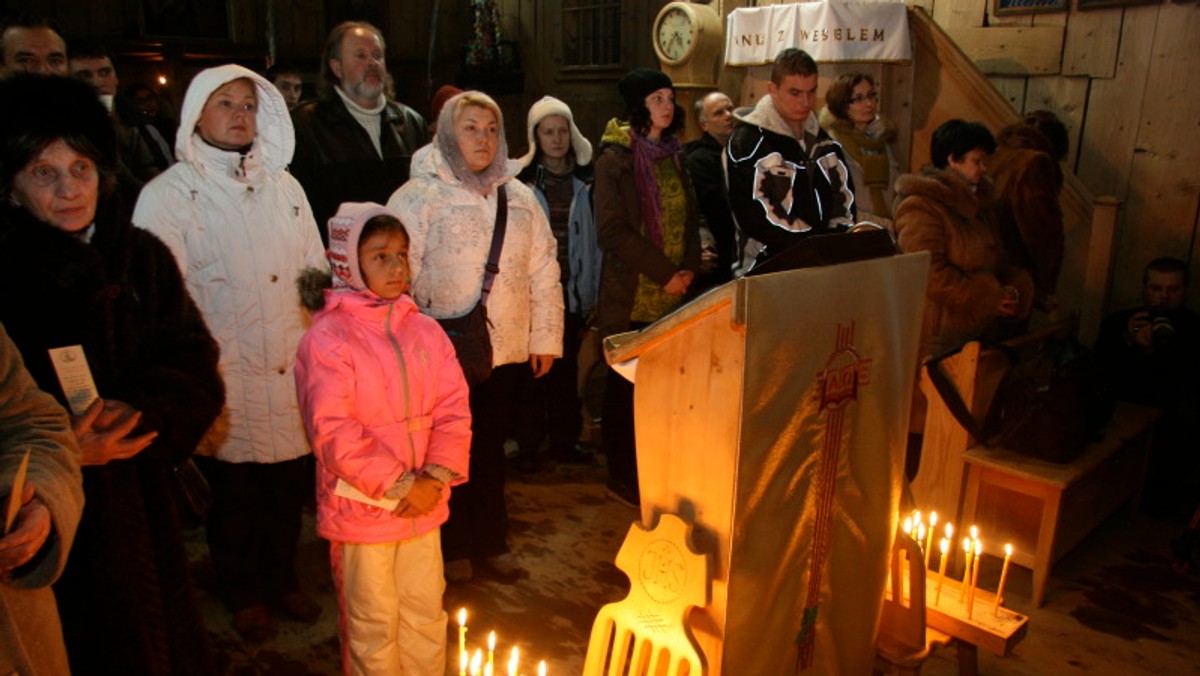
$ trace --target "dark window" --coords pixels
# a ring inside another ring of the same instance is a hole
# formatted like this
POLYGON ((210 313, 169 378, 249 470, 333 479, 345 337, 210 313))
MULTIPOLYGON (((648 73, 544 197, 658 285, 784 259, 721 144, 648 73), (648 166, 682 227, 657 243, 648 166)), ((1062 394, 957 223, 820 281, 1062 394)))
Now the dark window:
POLYGON ((563 41, 562 46, 563 66, 612 66, 621 64, 621 0, 564 0, 562 6, 563 41))

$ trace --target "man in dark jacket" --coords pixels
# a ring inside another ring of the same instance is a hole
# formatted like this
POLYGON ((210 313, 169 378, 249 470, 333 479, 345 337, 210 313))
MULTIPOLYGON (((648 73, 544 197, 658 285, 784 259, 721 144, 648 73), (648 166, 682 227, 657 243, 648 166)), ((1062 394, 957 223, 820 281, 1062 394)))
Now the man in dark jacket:
POLYGON ((686 166, 696 192, 699 210, 704 219, 701 235, 704 254, 698 286, 698 292, 724 283, 731 279, 736 233, 736 228, 726 194, 721 156, 734 128, 733 101, 721 91, 714 91, 697 101, 695 111, 699 128, 704 132, 700 138, 686 145, 686 166))
POLYGON ((316 100, 301 103, 292 112, 296 138, 296 149, 290 168, 305 190, 324 241, 328 244, 327 221, 335 214, 339 204, 344 201, 385 203, 394 191, 407 180, 412 153, 429 141, 426 124, 422 117, 409 107, 388 98, 384 39, 380 31, 369 23, 350 20, 335 27, 327 38, 319 83, 320 96, 316 100))
POLYGON ((816 62, 803 50, 788 48, 779 53, 772 67, 768 93, 752 108, 739 109, 733 114, 739 122, 726 148, 726 173, 730 203, 738 228, 738 252, 741 257, 734 275, 744 273, 755 260, 773 256, 809 235, 845 230, 856 218, 852 184, 841 146, 820 127, 813 112, 818 80, 816 62))

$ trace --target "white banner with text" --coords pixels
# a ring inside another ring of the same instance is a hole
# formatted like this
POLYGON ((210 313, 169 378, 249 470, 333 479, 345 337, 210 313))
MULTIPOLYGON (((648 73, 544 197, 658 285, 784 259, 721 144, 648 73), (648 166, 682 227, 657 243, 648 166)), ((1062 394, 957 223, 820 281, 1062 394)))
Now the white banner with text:
POLYGON ((725 66, 746 66, 770 64, 781 50, 790 47, 802 48, 818 61, 910 61, 912 53, 905 4, 900 2, 851 2, 823 1, 737 9, 729 14, 726 33, 725 66))

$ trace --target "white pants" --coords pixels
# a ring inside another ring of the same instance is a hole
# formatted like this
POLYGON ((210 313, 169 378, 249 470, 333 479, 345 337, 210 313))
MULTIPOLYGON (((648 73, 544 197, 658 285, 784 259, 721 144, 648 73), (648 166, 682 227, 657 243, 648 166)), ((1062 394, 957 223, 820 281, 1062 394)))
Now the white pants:
POLYGON ((423 536, 402 542, 377 544, 331 543, 331 561, 334 580, 338 590, 343 664, 345 674, 392 676, 441 676, 445 671, 445 657, 447 616, 443 608, 444 578, 439 529, 423 536))

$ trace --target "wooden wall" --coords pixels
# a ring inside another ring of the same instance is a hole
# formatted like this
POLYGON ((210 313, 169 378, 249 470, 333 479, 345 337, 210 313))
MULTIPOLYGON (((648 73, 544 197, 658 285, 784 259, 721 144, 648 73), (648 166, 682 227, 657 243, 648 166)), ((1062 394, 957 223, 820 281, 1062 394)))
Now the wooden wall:
MULTIPOLYGON (((1200 33, 1200 12, 1195 3, 1168 2, 1133 7, 1015 16, 992 16, 990 0, 914 0, 929 9, 935 21, 953 37, 1018 112, 1047 108, 1061 117, 1071 133, 1071 152, 1065 163, 1095 196, 1111 195, 1123 204, 1118 226, 1108 305, 1112 310, 1139 303, 1141 271, 1146 261, 1167 254, 1190 262, 1194 278, 1200 278, 1200 83, 1193 75, 1200 66, 1200 52, 1194 40, 1200 33)), ((1188 305, 1200 308, 1200 284, 1192 284, 1188 305)))

